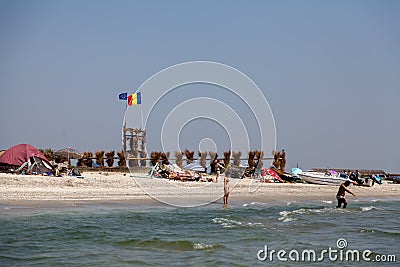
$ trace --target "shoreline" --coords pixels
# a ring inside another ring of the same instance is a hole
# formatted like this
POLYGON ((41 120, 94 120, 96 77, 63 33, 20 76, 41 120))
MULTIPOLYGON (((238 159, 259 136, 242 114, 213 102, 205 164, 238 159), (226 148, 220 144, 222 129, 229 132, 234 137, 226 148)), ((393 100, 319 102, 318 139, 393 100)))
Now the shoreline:
MULTIPOLYGON (((47 207, 76 207, 81 205, 140 206, 164 206, 168 204, 174 206, 191 207, 218 204, 222 204, 223 184, 223 179, 219 179, 218 183, 170 181, 166 179, 148 178, 134 178, 127 174, 91 173, 84 173, 85 178, 33 176, 24 175, 6 174, 0 173, 0 206, 47 207)), ((261 183, 253 179, 231 179, 231 192, 229 201, 232 206, 238 206, 250 203, 268 203, 272 205, 280 204, 312 202, 336 204, 335 196, 339 186, 320 185, 297 183, 261 183)), ((349 189, 356 194, 356 198, 348 194, 346 196, 349 202, 375 200, 400 200, 400 184, 383 183, 385 184, 368 187, 361 187, 352 185, 349 189)), ((142 172, 137 176, 146 176, 142 172)))

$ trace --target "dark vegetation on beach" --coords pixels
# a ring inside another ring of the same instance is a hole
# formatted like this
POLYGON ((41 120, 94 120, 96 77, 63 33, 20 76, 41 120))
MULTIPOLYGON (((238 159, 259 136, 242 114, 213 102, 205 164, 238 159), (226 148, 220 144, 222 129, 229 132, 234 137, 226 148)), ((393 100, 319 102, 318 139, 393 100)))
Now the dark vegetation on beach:
MULTIPOLYGON (((242 158, 242 152, 237 152, 225 151, 222 158, 214 151, 198 151, 198 158, 195 158, 195 152, 186 149, 182 152, 176 150, 174 153, 173 163, 172 161, 170 152, 162 152, 154 151, 150 153, 150 157, 146 157, 146 152, 138 157, 133 157, 128 154, 128 158, 125 157, 126 154, 122 150, 115 153, 115 151, 110 151, 106 152, 102 150, 96 151, 94 153, 86 151, 82 153, 80 157, 77 160, 77 167, 114 167, 115 160, 117 162, 117 166, 123 167, 127 166, 127 160, 129 160, 130 167, 143 166, 154 166, 158 163, 165 164, 175 163, 180 167, 190 164, 198 160, 200 165, 205 166, 207 165, 207 159, 211 165, 212 164, 219 159, 223 160, 225 166, 232 165, 237 166, 241 165, 241 160, 246 160, 249 167, 253 168, 254 167, 261 169, 263 166, 262 160, 273 160, 273 165, 277 168, 282 168, 284 171, 284 166, 283 162, 287 162, 281 152, 273 151, 273 158, 264 158, 264 152, 256 150, 247 152, 248 158, 242 158), (93 159, 95 163, 94 166, 93 159)), ((56 154, 54 150, 49 148, 45 149, 40 149, 47 159, 56 163, 61 163, 69 161, 74 158, 69 158, 65 155, 61 156, 56 154)))
MULTIPOLYGON (((56 164, 68 163, 71 167, 71 159, 76 159, 76 167, 83 171, 88 171, 92 170, 114 172, 128 172, 129 170, 146 171, 157 164, 164 165, 175 164, 181 168, 189 164, 196 162, 201 166, 205 168, 210 167, 212 173, 215 168, 216 163, 220 158, 226 167, 241 167, 243 162, 247 162, 247 169, 263 169, 263 160, 272 160, 272 164, 271 168, 280 175, 285 174, 286 158, 286 154, 284 150, 280 151, 273 150, 270 158, 264 157, 264 152, 257 150, 247 152, 246 158, 241 151, 234 152, 230 151, 224 151, 221 157, 215 151, 198 151, 196 159, 195 152, 187 149, 183 151, 175 151, 172 157, 170 152, 163 152, 155 151, 151 152, 149 156, 143 151, 139 151, 136 158, 130 150, 125 153, 121 150, 117 152, 111 151, 98 150, 93 153, 86 151, 73 157, 65 154, 60 155, 54 150, 50 148, 46 148, 39 151, 50 161, 56 164)), ((365 176, 374 175, 378 175, 384 179, 395 180, 399 178, 400 174, 389 174, 382 170, 359 170, 365 176)), ((312 171, 323 172, 327 169, 313 168, 312 171)), ((331 169, 343 173, 346 169, 331 169)), ((4 153, 3 149, 0 154, 4 153)))
MULTIPOLYGON (((146 169, 157 164, 176 164, 180 167, 193 163, 197 160, 200 165, 204 167, 209 166, 213 169, 217 160, 222 159, 225 166, 241 166, 242 161, 247 161, 248 167, 251 168, 263 169, 263 160, 272 160, 272 168, 280 172, 285 172, 286 160, 286 154, 284 150, 280 151, 272 151, 272 158, 264 158, 264 152, 256 150, 248 152, 245 159, 241 151, 234 152, 230 151, 224 151, 221 158, 215 151, 197 151, 198 158, 195 158, 195 152, 185 149, 183 152, 179 151, 175 151, 172 158, 170 152, 162 152, 154 151, 150 153, 150 158, 143 150, 136 154, 140 157, 134 157, 128 152, 128 159, 125 153, 121 150, 116 153, 113 151, 106 152, 102 150, 91 152, 83 152, 80 158, 77 159, 76 166, 84 170, 89 170, 93 168, 110 171, 121 172, 128 171, 127 158, 129 161, 129 168, 133 168, 139 170, 144 168, 146 169), (94 160, 96 165, 92 164, 94 160)), ((58 156, 53 149, 48 148, 40 150, 48 159, 57 163, 62 163, 72 159, 58 156)), ((400 174, 388 174, 383 170, 360 170, 365 175, 370 175, 374 174, 392 180, 393 177, 399 177, 400 174)), ((311 170, 322 172, 327 169, 314 168, 311 170)), ((346 169, 334 169, 339 172, 344 172, 346 169)))
MULTIPOLYGON (((187 165, 192 164, 203 167, 204 170, 211 169, 211 173, 215 172, 217 161, 221 160, 226 169, 231 166, 249 169, 254 173, 254 170, 261 170, 263 166, 263 160, 273 160, 273 166, 282 172, 284 172, 285 155, 280 152, 272 151, 274 158, 264 158, 264 152, 256 150, 248 152, 246 158, 242 157, 242 152, 238 152, 224 151, 221 158, 216 151, 197 151, 198 158, 195 158, 195 151, 191 151, 187 149, 183 151, 175 151, 173 155, 169 152, 152 151, 148 157, 145 151, 138 151, 141 153, 132 153, 139 147, 134 138, 129 140, 134 140, 133 144, 128 151, 121 150, 117 152, 111 151, 98 150, 94 152, 86 151, 80 154, 76 149, 68 148, 54 151, 52 148, 38 149, 28 145, 18 145, 8 150, 20 148, 24 150, 25 146, 29 146, 33 149, 37 149, 37 153, 42 154, 42 158, 47 160, 56 169, 66 170, 70 167, 76 167, 82 170, 89 171, 92 169, 98 171, 122 171, 133 168, 139 170, 146 167, 150 168, 154 166, 163 166, 175 164, 181 168, 187 165), (247 160, 247 168, 241 165, 247 160), (70 162, 74 159, 73 166, 70 162)), ((5 168, 13 171, 17 168, 22 170, 27 162, 19 162, 13 165, 9 162, 5 168)), ((28 157, 25 161, 29 161, 28 157)))

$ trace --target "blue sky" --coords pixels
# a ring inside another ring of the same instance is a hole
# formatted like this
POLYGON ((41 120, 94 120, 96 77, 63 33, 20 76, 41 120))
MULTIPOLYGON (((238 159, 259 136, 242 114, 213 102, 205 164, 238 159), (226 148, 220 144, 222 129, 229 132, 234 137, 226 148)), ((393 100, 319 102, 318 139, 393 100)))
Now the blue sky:
POLYGON ((5 149, 19 143, 29 143, 41 148, 51 147, 55 149, 72 145, 81 151, 101 149, 118 151, 121 147, 121 127, 126 106, 116 98, 123 91, 133 92, 151 75, 171 65, 194 60, 208 60, 227 64, 245 73, 261 88, 273 111, 277 133, 277 149, 287 149, 290 168, 297 164, 305 169, 313 167, 377 168, 400 173, 399 110, 400 87, 400 2, 396 1, 128 1, 0 1, 0 113, 1 135, 0 148, 5 149))

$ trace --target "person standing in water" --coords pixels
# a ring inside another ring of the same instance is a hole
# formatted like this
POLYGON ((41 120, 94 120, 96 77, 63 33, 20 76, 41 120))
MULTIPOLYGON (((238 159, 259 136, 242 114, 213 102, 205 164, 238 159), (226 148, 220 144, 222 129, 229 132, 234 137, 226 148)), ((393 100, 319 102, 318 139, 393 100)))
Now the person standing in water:
POLYGON ((218 178, 219 178, 222 171, 225 170, 224 165, 223 167, 222 161, 223 160, 219 159, 216 164, 215 166, 216 170, 216 178, 215 182, 218 182, 218 178))
POLYGON ((230 181, 229 174, 225 174, 224 181, 224 194, 223 198, 224 206, 222 207, 226 208, 228 205, 228 199, 230 192, 230 181))
POLYGON ((340 185, 338 192, 336 196, 338 203, 337 208, 341 208, 342 203, 344 204, 343 207, 344 208, 346 208, 348 203, 347 202, 345 198, 345 193, 347 192, 354 196, 356 195, 350 191, 347 187, 349 186, 351 182, 348 180, 346 181, 340 185))

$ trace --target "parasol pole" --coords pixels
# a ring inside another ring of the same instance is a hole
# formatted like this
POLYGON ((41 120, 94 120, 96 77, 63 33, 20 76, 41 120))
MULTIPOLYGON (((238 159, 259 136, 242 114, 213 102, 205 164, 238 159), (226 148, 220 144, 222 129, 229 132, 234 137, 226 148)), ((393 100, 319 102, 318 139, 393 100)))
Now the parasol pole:
POLYGON ((69 155, 70 147, 68 147, 67 150, 67 160, 68 158, 67 167, 67 175, 68 177, 69 168, 69 164, 70 166, 69 162, 70 164, 69 155))

